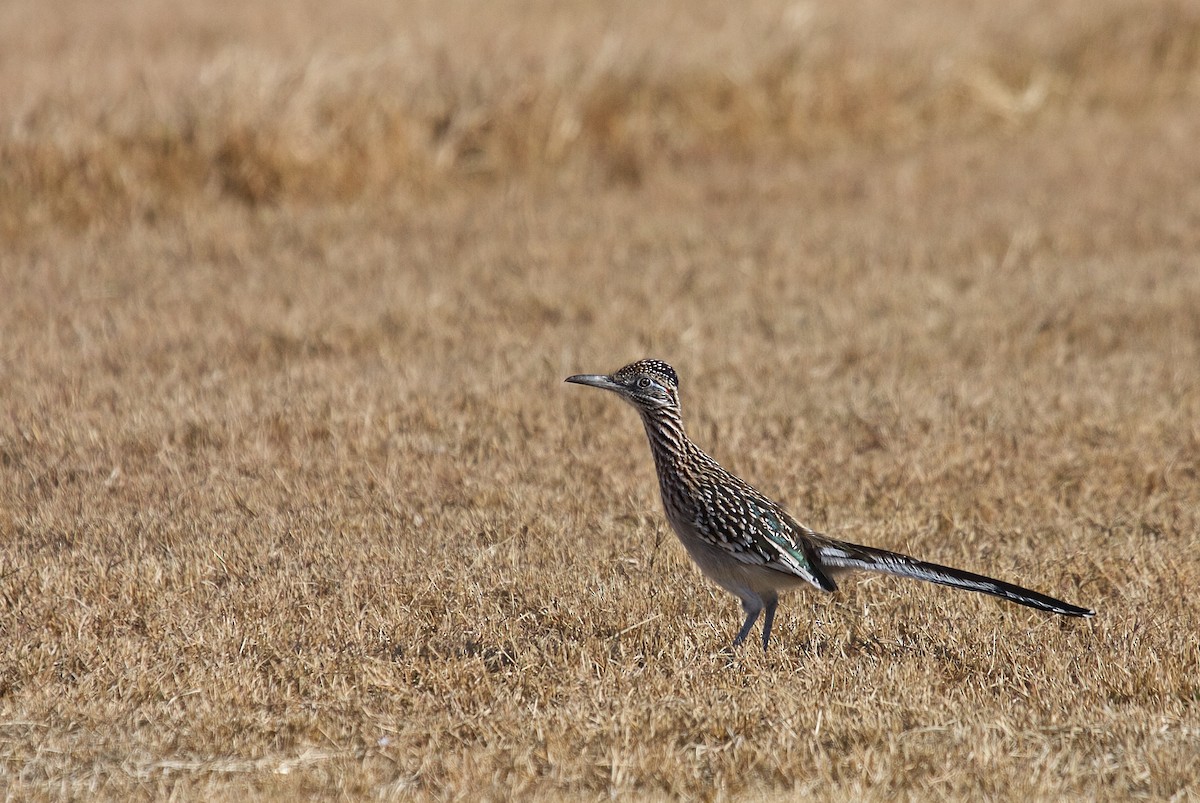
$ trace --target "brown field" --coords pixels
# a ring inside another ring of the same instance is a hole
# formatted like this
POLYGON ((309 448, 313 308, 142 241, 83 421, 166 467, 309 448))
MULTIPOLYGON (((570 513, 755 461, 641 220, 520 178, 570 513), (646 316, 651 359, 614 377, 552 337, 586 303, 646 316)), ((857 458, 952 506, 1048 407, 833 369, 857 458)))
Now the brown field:
POLYGON ((751 2, 203 3, 8 0, 0 6, 0 783, 5 798, 519 798, 1198 799, 1200 789, 1200 7, 1195 2, 751 2), (569 373, 607 371, 640 356, 664 357, 680 370, 689 433, 718 459, 827 533, 1014 580, 1098 610, 1092 621, 1067 620, 931 585, 865 577, 828 596, 800 591, 784 599, 770 651, 723 652, 742 618, 735 601, 702 580, 665 525, 645 439, 634 413, 600 392, 561 384, 569 373))

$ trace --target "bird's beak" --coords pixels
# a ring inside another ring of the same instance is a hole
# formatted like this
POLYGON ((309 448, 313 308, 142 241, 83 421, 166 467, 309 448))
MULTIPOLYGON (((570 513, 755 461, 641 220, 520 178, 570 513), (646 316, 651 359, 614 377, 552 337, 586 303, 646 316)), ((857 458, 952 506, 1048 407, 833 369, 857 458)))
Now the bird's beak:
POLYGON ((622 386, 615 382, 610 377, 603 375, 596 375, 582 374, 568 377, 565 382, 585 385, 616 392, 623 390, 622 386))

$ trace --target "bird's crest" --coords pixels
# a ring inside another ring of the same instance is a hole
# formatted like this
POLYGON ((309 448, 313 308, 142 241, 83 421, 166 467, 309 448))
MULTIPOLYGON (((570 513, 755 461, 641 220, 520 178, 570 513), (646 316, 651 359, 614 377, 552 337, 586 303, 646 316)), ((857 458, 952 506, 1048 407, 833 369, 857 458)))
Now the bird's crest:
POLYGON ((620 381, 634 374, 651 374, 669 384, 675 388, 679 388, 679 381, 675 368, 663 361, 655 359, 643 359, 625 366, 617 371, 613 376, 615 380, 620 381))

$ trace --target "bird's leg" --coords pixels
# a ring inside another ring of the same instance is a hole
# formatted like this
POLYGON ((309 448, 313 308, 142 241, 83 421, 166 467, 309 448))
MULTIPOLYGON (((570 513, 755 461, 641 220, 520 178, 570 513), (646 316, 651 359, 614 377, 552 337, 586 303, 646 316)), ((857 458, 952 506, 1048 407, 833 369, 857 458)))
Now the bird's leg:
POLYGON ((765 614, 762 637, 762 641, 764 652, 767 650, 774 617, 778 602, 778 594, 773 592, 764 598, 765 608, 765 614))
POLYGON ((733 647, 737 648, 743 643, 753 627, 763 607, 763 603, 761 599, 757 597, 742 598, 742 607, 746 614, 746 618, 742 627, 733 642, 733 647))

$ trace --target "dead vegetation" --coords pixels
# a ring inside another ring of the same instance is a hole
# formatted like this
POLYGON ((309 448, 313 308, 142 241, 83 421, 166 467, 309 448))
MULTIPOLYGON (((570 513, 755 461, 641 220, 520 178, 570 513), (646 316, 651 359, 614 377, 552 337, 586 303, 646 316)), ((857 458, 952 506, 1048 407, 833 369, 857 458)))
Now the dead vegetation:
MULTIPOLYGON (((232 198, 250 204, 342 201, 397 192, 422 193, 467 181, 536 173, 593 174, 636 185, 648 170, 720 156, 813 156, 844 148, 896 149, 927 144, 942 137, 1022 129, 1034 122, 1106 112, 1134 119, 1166 104, 1193 98, 1200 59, 1200 13, 1191 4, 1070 4, 1058 9, 1051 36, 1038 30, 1047 20, 969 17, 953 9, 892 10, 865 2, 858 13, 831 14, 814 6, 762 4, 734 32, 731 19, 708 31, 682 7, 648 12, 634 4, 584 23, 572 20, 578 10, 545 10, 547 37, 539 37, 538 14, 516 3, 493 9, 496 39, 467 38, 469 22, 416 7, 368 42, 354 25, 358 47, 321 47, 305 36, 256 42, 252 22, 262 11, 186 21, 180 46, 193 59, 169 58, 160 52, 121 54, 136 23, 115 10, 107 21, 111 41, 62 21, 38 20, 36 3, 8 9, 10 30, 49 29, 37 42, 56 34, 60 52, 35 51, 33 44, 13 42, 4 94, 0 228, 9 238, 34 228, 160 214, 197 195, 232 198), (667 44, 639 26, 681 26, 689 28, 667 44), (72 37, 90 43, 97 65, 71 50, 72 37), (82 77, 61 69, 66 64, 100 74, 82 77), (893 25, 909 28, 907 42, 893 39, 893 25)), ((715 7, 706 16, 728 17, 715 7)))
POLYGON ((9 2, 0 11, 0 783, 11 798, 563 797, 1188 798, 1200 791, 1196 527, 1200 524, 1200 110, 1200 19, 1193 4, 1015 3, 1003 14, 958 3, 746 4, 555 4, 513 0, 471 12, 436 4, 200 5, 187 11, 154 0, 133 7, 9 2), (737 624, 736 604, 698 578, 660 516, 648 451, 632 412, 560 380, 653 354, 680 368, 691 435, 810 524, 841 536, 995 574, 1098 608, 1095 620, 1071 623, 947 590, 866 578, 833 597, 799 593, 784 600, 772 653, 720 654, 737 624))

